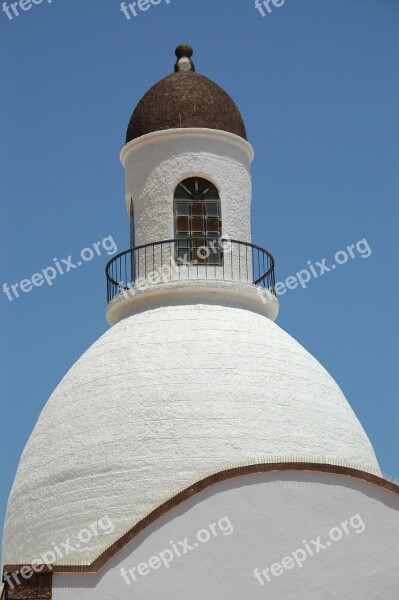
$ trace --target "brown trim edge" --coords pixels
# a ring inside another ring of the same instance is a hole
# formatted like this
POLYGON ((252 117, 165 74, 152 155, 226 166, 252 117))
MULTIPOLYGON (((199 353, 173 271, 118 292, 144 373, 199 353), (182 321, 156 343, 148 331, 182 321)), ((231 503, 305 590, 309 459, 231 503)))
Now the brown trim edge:
MULTIPOLYGON (((399 485, 374 474, 345 466, 307 462, 278 462, 276 463, 261 463, 231 468, 213 474, 188 487, 161 505, 144 518, 121 537, 89 565, 54 565, 53 571, 60 573, 96 573, 112 558, 146 528, 158 519, 180 504, 206 489, 214 485, 233 478, 242 476, 262 473, 292 471, 300 471, 315 472, 334 475, 343 475, 370 483, 399 495, 399 485)), ((23 565, 5 565, 3 572, 12 572, 20 570, 23 565)))

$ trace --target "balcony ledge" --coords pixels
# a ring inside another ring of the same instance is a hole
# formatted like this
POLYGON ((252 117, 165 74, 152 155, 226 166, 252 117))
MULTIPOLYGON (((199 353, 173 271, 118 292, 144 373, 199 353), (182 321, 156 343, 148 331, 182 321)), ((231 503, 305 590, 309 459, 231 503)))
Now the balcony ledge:
POLYGON ((267 289, 247 283, 232 281, 201 279, 172 281, 150 285, 142 289, 135 287, 120 293, 107 304, 106 319, 112 326, 123 319, 146 310, 151 310, 165 306, 172 306, 192 304, 215 304, 239 308, 256 312, 265 316, 273 321, 278 317, 279 305, 276 296, 267 289))

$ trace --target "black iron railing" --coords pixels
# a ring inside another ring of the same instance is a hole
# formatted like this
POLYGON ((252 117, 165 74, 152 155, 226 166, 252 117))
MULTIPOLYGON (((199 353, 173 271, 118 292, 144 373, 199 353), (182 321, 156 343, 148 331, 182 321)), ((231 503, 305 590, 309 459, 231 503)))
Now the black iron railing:
POLYGON ((120 294, 129 290, 138 290, 162 283, 174 281, 207 279, 244 282, 268 289, 271 293, 275 294, 274 258, 269 252, 258 246, 245 242, 223 238, 219 239, 209 238, 182 238, 147 244, 130 249, 112 258, 106 266, 107 288, 107 297, 108 303, 120 294))

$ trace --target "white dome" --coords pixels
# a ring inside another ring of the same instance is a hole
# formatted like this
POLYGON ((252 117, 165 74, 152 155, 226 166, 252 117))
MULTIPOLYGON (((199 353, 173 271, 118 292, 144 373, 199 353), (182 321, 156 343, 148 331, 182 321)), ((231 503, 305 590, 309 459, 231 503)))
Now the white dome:
POLYGON ((4 534, 3 559, 5 564, 28 564, 59 543, 64 542, 96 520, 108 515, 115 527, 111 537, 106 539, 93 537, 90 546, 76 550, 60 563, 88 564, 144 516, 168 498, 209 474, 244 462, 254 463, 287 457, 335 463, 351 463, 364 470, 379 470, 370 442, 338 386, 321 365, 297 342, 266 317, 246 309, 207 304, 186 304, 182 306, 166 306, 145 311, 123 320, 102 336, 69 371, 47 403, 23 453, 9 501, 4 534))

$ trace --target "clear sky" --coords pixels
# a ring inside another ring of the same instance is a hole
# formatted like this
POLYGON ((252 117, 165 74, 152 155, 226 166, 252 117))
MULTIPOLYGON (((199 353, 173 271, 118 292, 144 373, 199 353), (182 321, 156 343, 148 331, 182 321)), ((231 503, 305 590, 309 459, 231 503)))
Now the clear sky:
MULTIPOLYGON (((336 379, 371 439, 384 473, 399 479, 398 339, 398 303, 399 15, 399 0, 288 0, 262 17, 251 0, 165 0, 127 20, 117 0, 45 0, 11 19, 0 12, 1 109, 0 114, 1 202, 1 287, 19 282, 71 255, 76 263, 82 250, 111 235, 120 252, 129 246, 128 223, 124 205, 124 173, 118 157, 133 107, 152 84, 173 71, 175 45, 191 43, 197 71, 216 81, 230 93, 242 112, 256 155, 253 165, 252 241, 272 252, 276 259, 278 282, 300 271, 324 260, 331 267, 337 252, 346 250, 347 262, 309 281, 305 290, 300 285, 281 294, 279 324, 305 346, 336 379)), ((21 452, 49 395, 73 363, 108 327, 105 318, 106 287, 103 267, 110 258, 103 247, 101 255, 62 276, 10 299, 0 292, 2 395, 0 525, 21 452)), ((345 253, 336 258, 344 263, 345 253)))

